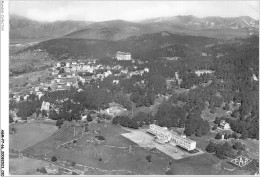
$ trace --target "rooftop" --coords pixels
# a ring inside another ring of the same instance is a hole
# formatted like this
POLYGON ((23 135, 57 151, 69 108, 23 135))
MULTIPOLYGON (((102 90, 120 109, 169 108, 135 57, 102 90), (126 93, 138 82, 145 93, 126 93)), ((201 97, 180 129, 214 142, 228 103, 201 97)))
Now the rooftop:
POLYGON ((125 55, 131 55, 131 53, 118 51, 116 54, 125 55))

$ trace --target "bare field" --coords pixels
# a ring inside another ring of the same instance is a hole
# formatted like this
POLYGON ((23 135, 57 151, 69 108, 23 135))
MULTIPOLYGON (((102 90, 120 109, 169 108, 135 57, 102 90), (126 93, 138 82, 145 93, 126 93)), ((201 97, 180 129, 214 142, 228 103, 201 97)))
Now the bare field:
POLYGON ((41 168, 46 166, 50 163, 39 160, 32 159, 24 157, 20 157, 22 158, 10 158, 9 161, 9 171, 10 175, 43 175, 36 171, 37 168, 41 168))
POLYGON ((41 123, 27 123, 23 124, 12 124, 11 126, 15 127, 16 129, 16 133, 9 136, 9 146, 11 149, 18 150, 20 149, 21 151, 40 142, 46 138, 50 136, 56 131, 57 131, 57 127, 53 125, 41 123))

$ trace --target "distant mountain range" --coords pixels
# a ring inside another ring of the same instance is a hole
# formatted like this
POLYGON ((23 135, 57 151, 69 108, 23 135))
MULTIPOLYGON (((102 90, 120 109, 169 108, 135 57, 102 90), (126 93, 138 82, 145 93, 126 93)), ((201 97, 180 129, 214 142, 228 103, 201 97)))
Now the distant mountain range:
POLYGON ((259 22, 255 20, 248 16, 235 17, 231 18, 214 17, 210 17, 200 18, 190 15, 188 16, 183 16, 165 17, 153 18, 140 21, 140 23, 147 23, 145 24, 154 23, 169 23, 172 25, 178 25, 184 27, 189 27, 195 29, 212 29, 229 28, 233 28, 237 29, 238 28, 255 27, 257 28, 259 22))
POLYGON ((200 36, 184 36, 170 33, 166 32, 159 32, 161 33, 145 34, 146 35, 128 37, 128 38, 115 41, 104 40, 90 39, 62 38, 60 38, 44 41, 24 49, 20 50, 19 53, 22 53, 38 51, 44 51, 48 53, 53 59, 63 59, 83 57, 84 58, 93 57, 102 59, 103 58, 110 58, 114 56, 117 51, 131 52, 133 58, 155 59, 162 57, 186 57, 191 56, 195 57, 201 55, 200 51, 207 45, 217 44, 221 42, 221 40, 213 38, 204 37, 200 36))
POLYGON ((41 41, 60 37, 69 33, 76 31, 85 27, 92 22, 78 21, 67 21, 45 22, 41 22, 33 20, 23 17, 15 15, 10 15, 10 19, 9 22, 10 26, 10 30, 9 35, 11 44, 12 43, 23 43, 41 41))
POLYGON ((136 22, 132 22, 120 20, 116 20, 100 22, 70 21, 40 22, 21 17, 14 15, 10 15, 10 39, 11 43, 27 42, 42 41, 55 38, 67 38, 90 39, 109 40, 113 41, 118 40, 125 39, 132 36, 137 36, 145 34, 150 34, 165 31, 176 34, 182 35, 203 36, 223 39, 239 37, 247 37, 251 35, 258 35, 259 20, 255 20, 250 17, 246 16, 232 18, 212 17, 199 18, 194 16, 185 16, 163 17, 147 19, 136 22))

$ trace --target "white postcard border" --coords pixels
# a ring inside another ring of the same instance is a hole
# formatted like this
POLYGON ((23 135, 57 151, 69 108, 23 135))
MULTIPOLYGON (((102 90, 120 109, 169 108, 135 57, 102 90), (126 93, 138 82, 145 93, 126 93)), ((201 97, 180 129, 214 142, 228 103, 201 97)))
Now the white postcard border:
POLYGON ((1 150, 1 162, 5 163, 1 164, 1 175, 2 177, 4 172, 4 176, 9 176, 9 103, 9 70, 9 1, 7 1, 1 0, 1 98, 1 150), (2 156, 4 156, 4 161, 2 161, 2 156))

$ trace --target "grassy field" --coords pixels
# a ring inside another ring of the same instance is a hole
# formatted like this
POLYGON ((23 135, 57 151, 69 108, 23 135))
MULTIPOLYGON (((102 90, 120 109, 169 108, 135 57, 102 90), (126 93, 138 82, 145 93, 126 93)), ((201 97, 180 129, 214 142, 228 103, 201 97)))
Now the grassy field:
POLYGON ((108 123, 106 124, 91 124, 89 128, 89 134, 87 134, 82 138, 75 144, 66 145, 62 146, 56 150, 47 155, 49 158, 54 155, 61 161, 73 161, 81 166, 75 165, 78 167, 85 170, 85 174, 89 174, 93 175, 98 174, 145 174, 147 175, 152 174, 165 174, 165 168, 169 162, 170 158, 167 156, 159 152, 152 152, 146 149, 140 147, 136 144, 120 135, 124 133, 128 132, 119 126, 114 126, 108 123), (105 141, 100 143, 93 138, 98 135, 105 137, 105 141), (148 162, 145 157, 150 154, 152 158, 151 162, 148 162), (99 157, 103 159, 99 162, 99 157), (100 133, 95 132, 93 131, 100 131, 100 133))
POLYGON ((175 161, 174 164, 173 171, 178 175, 212 175, 216 174, 216 173, 213 166, 219 162, 219 160, 211 155, 209 154, 204 154, 196 156, 190 157, 189 157, 175 161))
POLYGON ((22 158, 10 158, 9 161, 9 171, 10 175, 41 175, 35 170, 38 168, 46 167, 44 166, 48 165, 48 162, 46 162, 39 160, 32 159, 24 157, 20 157, 22 158))
MULTIPOLYGON (((25 153, 41 155, 45 155, 44 154, 54 150, 57 146, 68 141, 80 136, 79 134, 74 137, 74 127, 65 125, 51 136, 36 144, 35 145, 28 148, 23 151, 25 153)), ((78 128, 78 132, 81 132, 81 130, 82 129, 78 128)))
POLYGON ((215 134, 216 133, 210 133, 209 135, 201 136, 203 137, 198 137, 194 135, 190 136, 189 138, 195 141, 196 141, 196 147, 204 151, 206 150, 207 145, 208 145, 211 138, 213 138, 214 140, 215 134))
POLYGON ((173 165, 172 170, 176 175, 242 175, 246 173, 246 172, 237 168, 233 168, 231 171, 226 169, 230 169, 231 167, 227 165, 226 161, 222 161, 218 159, 215 155, 205 153, 201 155, 189 157, 175 161, 173 165))
POLYGON ((245 144, 247 153, 250 157, 255 159, 259 159, 259 140, 255 140, 245 139, 247 140, 243 140, 241 141, 245 144))
POLYGON ((221 108, 217 108, 215 114, 210 113, 210 109, 208 108, 207 108, 203 110, 201 115, 203 119, 208 120, 210 122, 214 121, 216 117, 221 117, 226 115, 226 111, 225 111, 221 108))
MULTIPOLYGON (((73 168, 81 170, 87 175, 114 175, 118 174, 123 175, 135 175, 139 174, 146 175, 165 175, 167 167, 170 167, 175 174, 184 175, 196 175, 239 174, 243 174, 243 172, 235 170, 231 171, 225 170, 225 161, 220 161, 216 156, 207 153, 195 156, 183 158, 179 160, 175 160, 157 150, 152 150, 148 148, 140 147, 135 143, 122 136, 123 133, 127 133, 129 132, 120 126, 111 125, 111 123, 91 123, 86 133, 73 136, 74 127, 70 126, 65 126, 50 137, 45 139, 41 142, 30 147, 23 151, 24 153, 35 154, 46 154, 46 158, 49 159, 53 156, 57 156, 58 163, 62 163, 66 166, 71 167, 70 163, 75 162, 76 164, 73 168), (95 137, 97 136, 102 136, 106 139, 103 141, 98 141, 95 137), (59 145, 74 139, 79 138, 75 143, 66 143, 60 146, 59 145), (151 155, 151 162, 147 162, 146 155, 151 155), (169 166, 169 161, 173 162, 171 166, 169 166)), ((204 150, 208 143, 206 139, 211 137, 190 137, 197 141, 198 147, 204 150)), ((81 132, 82 128, 80 126, 76 131, 81 132)))
POLYGON ((10 65, 10 71, 15 73, 23 71, 30 68, 33 69, 38 69, 46 66, 50 66, 54 62, 50 60, 48 53, 44 52, 30 51, 17 54, 16 52, 25 47, 10 47, 10 59, 9 57, 10 65))
MULTIPOLYGON (((139 147, 138 145, 120 135, 126 131, 119 126, 113 126, 109 124, 91 124, 90 131, 99 130, 100 133, 89 133, 75 144, 66 145, 49 154, 49 158, 53 155, 57 156, 60 161, 72 161, 76 162, 76 166, 85 169, 85 174, 95 175, 98 174, 126 174, 159 175, 164 175, 170 161, 172 161, 171 167, 174 173, 174 174, 185 175, 212 175, 223 174, 221 175, 230 174, 243 174, 245 173, 236 169, 232 171, 224 169, 226 166, 224 161, 219 160, 216 156, 207 153, 200 155, 184 158, 180 160, 175 160, 157 150, 155 152, 148 149, 139 147), (100 135, 105 137, 105 141, 100 143, 94 140, 95 135, 100 135), (151 162, 148 162, 145 158, 148 154, 152 156, 151 162), (102 158, 101 162, 98 158, 102 158)), ((201 143, 205 137, 197 139, 200 148, 205 148, 208 142, 201 143)))
POLYGON ((23 150, 40 142, 46 138, 50 136, 56 131, 57 131, 57 127, 53 125, 42 123, 28 123, 26 124, 12 124, 11 126, 15 127, 16 129, 16 133, 9 136, 9 146, 11 149, 20 150, 18 149, 23 150))
MULTIPOLYGON (((209 108, 205 108, 202 112, 201 117, 202 115, 202 118, 209 121, 210 123, 215 120, 216 117, 220 117, 225 116, 227 111, 225 110, 222 109, 224 108, 217 108, 214 114, 210 113, 210 109, 209 108)), ((233 111, 239 109, 239 105, 238 103, 235 107, 233 104, 230 104, 230 111, 233 111)))
POLYGON ((23 92, 23 90, 27 90, 27 91, 34 85, 46 82, 49 79, 53 78, 53 76, 50 76, 50 72, 46 69, 45 70, 32 72, 24 74, 22 74, 18 76, 11 76, 9 82, 10 90, 13 92, 23 92))

